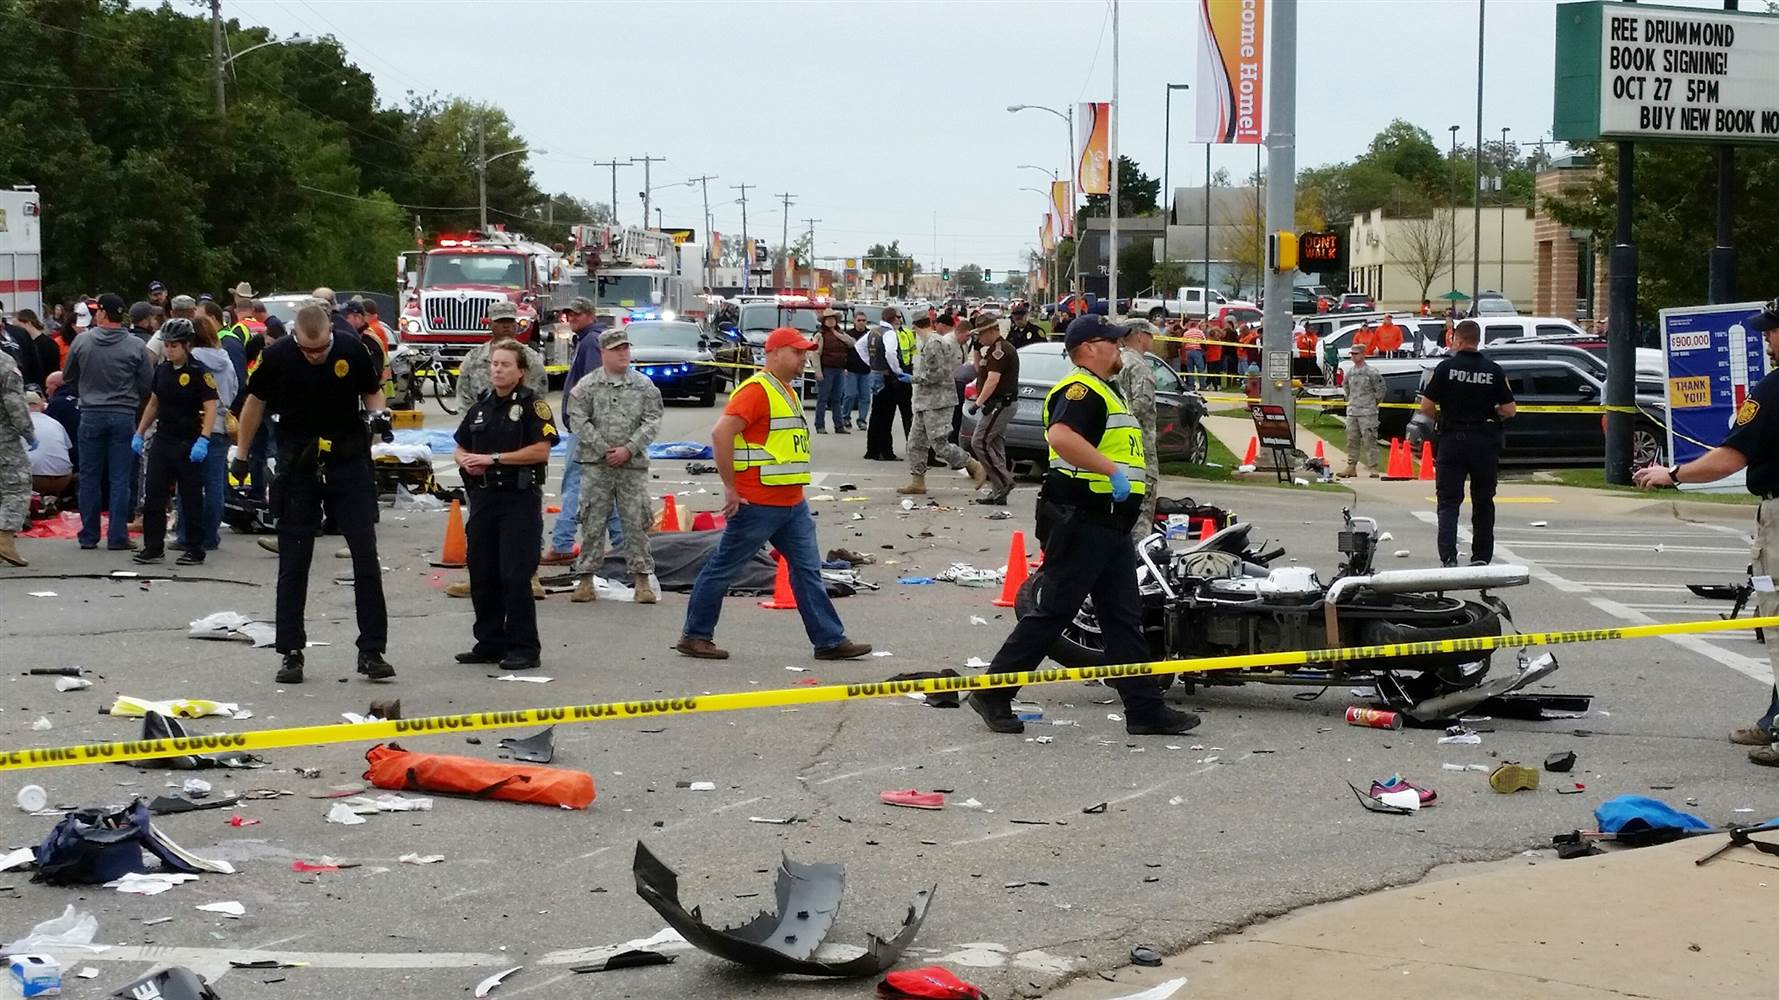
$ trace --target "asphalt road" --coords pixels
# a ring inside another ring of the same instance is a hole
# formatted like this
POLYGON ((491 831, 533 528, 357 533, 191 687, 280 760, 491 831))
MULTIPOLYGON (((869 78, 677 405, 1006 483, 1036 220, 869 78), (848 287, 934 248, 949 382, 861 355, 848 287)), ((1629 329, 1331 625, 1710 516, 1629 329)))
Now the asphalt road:
MULTIPOLYGON (((1595 695, 1590 717, 1556 722, 1488 721, 1481 746, 1438 746, 1435 732, 1386 732, 1343 725, 1346 690, 1220 689, 1183 699, 1205 722, 1185 738, 1127 738, 1106 688, 1064 685, 1026 690, 1056 725, 1029 727, 1026 738, 989 734, 970 712, 931 709, 909 699, 593 724, 559 730, 556 764, 592 773, 599 797, 587 812, 438 797, 432 812, 381 814, 353 828, 326 823, 320 791, 359 780, 364 746, 275 750, 262 770, 204 772, 218 791, 281 788, 293 796, 156 820, 181 845, 239 867, 151 897, 35 885, 18 873, 0 874, 0 941, 73 905, 95 913, 108 952, 65 960, 99 969, 96 980, 68 979, 67 997, 103 997, 160 961, 189 965, 214 978, 225 997, 456 995, 507 966, 524 965, 494 996, 857 996, 870 987, 757 977, 682 945, 672 966, 574 976, 568 967, 665 927, 633 891, 630 860, 639 839, 680 872, 683 898, 717 922, 738 922, 769 905, 778 857, 845 863, 850 879, 833 942, 863 944, 865 932, 892 934, 913 891, 938 888, 909 962, 941 961, 998 997, 1042 994, 1072 977, 1120 967, 1134 943, 1168 952, 1268 914, 1415 879, 1437 864, 1506 857, 1592 823, 1591 808, 1617 793, 1655 794, 1718 822, 1775 813, 1774 775, 1748 764, 1722 734, 1758 714, 1769 678, 1762 648, 1741 637, 1566 646, 1549 689, 1595 695), (1443 771, 1441 765, 1536 760, 1573 748, 1583 793, 1492 794, 1482 773, 1443 771), (1395 773, 1439 790, 1439 805, 1408 818, 1365 813, 1346 786, 1395 773), (880 791, 951 789, 943 812, 886 807, 880 791), (332 874, 293 873, 291 862, 328 857, 359 864, 332 874), (230 970, 229 960, 305 961, 293 970, 230 970), (241 920, 195 910, 219 899, 243 903, 241 920), (397 862, 407 852, 446 856, 423 868, 397 862), (231 813, 261 822, 231 828, 231 813)), ((672 654, 686 598, 672 593, 659 605, 542 603, 545 685, 506 683, 450 659, 469 644, 469 606, 440 592, 453 575, 427 566, 441 539, 444 515, 385 511, 379 531, 398 679, 373 686, 352 674, 351 588, 331 579, 347 565, 320 545, 311 592, 310 677, 300 688, 274 685, 272 652, 186 638, 187 622, 219 609, 270 618, 275 558, 238 535, 197 571, 163 567, 164 583, 61 577, 136 568, 118 554, 79 551, 73 543, 28 542, 31 569, 0 571, 0 629, 6 652, 0 735, 6 748, 129 738, 139 723, 97 713, 116 695, 237 701, 253 720, 197 720, 196 733, 333 722, 378 698, 400 697, 407 716, 862 680, 990 657, 1012 623, 988 590, 895 583, 961 562, 1000 567, 1012 528, 1029 528, 1034 488, 1016 490, 1013 521, 987 521, 960 478, 928 478, 951 511, 902 513, 893 492, 906 470, 861 460, 863 435, 816 437, 817 495, 852 482, 865 503, 818 502, 820 542, 877 554, 865 577, 884 586, 837 603, 850 635, 893 655, 837 664, 813 661, 795 615, 731 598, 716 638, 736 655, 718 664, 672 654), (84 665, 95 687, 63 694, 27 666, 84 665)), ((1606 518, 1578 503, 1504 505, 1499 555, 1533 565, 1535 582, 1504 595, 1525 631, 1712 616, 1720 609, 1685 595, 1681 583, 1742 576, 1749 511, 1727 507, 1717 522, 1684 522, 1659 509, 1606 518)), ((1227 505, 1326 577, 1338 563, 1334 536, 1347 495, 1169 480, 1165 491, 1227 505)), ((99 805, 157 793, 188 775, 104 765, 4 775, 0 844, 36 844, 55 823, 9 805, 20 784, 40 782, 54 805, 99 805)), ((1382 569, 1434 564, 1430 502, 1363 509, 1396 536, 1383 545, 1382 569)), ((661 461, 656 485, 696 511, 720 506, 719 481, 661 461)), ((414 738, 413 749, 493 757, 496 735, 414 738)), ((702 438, 717 411, 672 405, 663 437, 702 438)))

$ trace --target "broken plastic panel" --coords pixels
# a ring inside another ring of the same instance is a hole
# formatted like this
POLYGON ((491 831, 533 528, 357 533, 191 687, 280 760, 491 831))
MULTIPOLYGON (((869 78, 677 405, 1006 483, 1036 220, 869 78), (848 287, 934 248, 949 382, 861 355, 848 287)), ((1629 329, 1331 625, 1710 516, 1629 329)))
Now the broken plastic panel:
POLYGON ((693 945, 709 953, 760 972, 835 977, 876 976, 895 964, 917 935, 937 886, 916 893, 895 937, 887 941, 869 933, 863 953, 844 960, 821 960, 814 957, 836 919, 845 883, 844 866, 836 864, 802 864, 783 857, 775 883, 776 910, 764 912, 744 924, 717 929, 705 923, 697 908, 688 911, 679 899, 678 875, 638 842, 633 867, 638 893, 693 945))
POLYGON ((203 977, 185 967, 173 966, 149 974, 115 991, 111 996, 133 1000, 152 998, 159 1000, 219 1000, 218 996, 203 977))
POLYGON ((593 973, 631 968, 670 964, 676 960, 677 956, 644 949, 630 949, 614 954, 599 962, 583 965, 571 966, 570 971, 577 974, 593 973))
POLYGON ((514 759, 525 762, 547 764, 553 760, 553 742, 554 726, 551 726, 527 738, 504 737, 498 741, 498 745, 514 759))
MULTIPOLYGON (((145 769, 167 769, 184 770, 226 767, 238 768, 263 766, 263 757, 240 751, 228 751, 219 754, 178 756, 132 761, 133 766, 145 769)), ((177 718, 149 709, 143 715, 142 740, 150 740, 187 737, 191 735, 177 718)))

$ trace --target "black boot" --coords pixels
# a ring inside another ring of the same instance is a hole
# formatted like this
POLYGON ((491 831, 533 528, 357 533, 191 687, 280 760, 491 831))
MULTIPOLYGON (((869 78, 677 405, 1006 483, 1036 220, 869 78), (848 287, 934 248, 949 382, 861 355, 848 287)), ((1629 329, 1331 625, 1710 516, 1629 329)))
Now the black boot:
POLYGON ((281 666, 275 677, 275 682, 283 684, 301 684, 304 679, 303 674, 305 658, 303 653, 299 651, 284 653, 281 666))
POLYGON ((360 652, 357 664, 357 671, 372 680, 379 680, 391 678, 395 675, 395 668, 384 659, 381 653, 372 653, 360 652))
POLYGON ((1131 735, 1180 735, 1200 725, 1200 718, 1192 713, 1178 711, 1164 706, 1160 706, 1137 715, 1127 713, 1126 723, 1127 733, 1131 735))
POLYGON ((971 691, 965 703, 980 716, 991 731, 1008 734, 1024 733, 1025 725, 1012 710, 1012 695, 1001 689, 971 691))

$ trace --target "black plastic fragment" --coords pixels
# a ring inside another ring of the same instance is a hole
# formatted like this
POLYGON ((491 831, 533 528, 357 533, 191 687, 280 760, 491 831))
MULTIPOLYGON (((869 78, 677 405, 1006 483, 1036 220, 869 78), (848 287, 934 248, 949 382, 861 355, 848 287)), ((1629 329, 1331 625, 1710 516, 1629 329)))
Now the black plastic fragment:
POLYGON ((570 971, 577 974, 593 973, 631 968, 670 964, 676 960, 677 956, 649 950, 631 949, 613 955, 600 962, 570 967, 570 971))
POLYGON ((548 764, 553 760, 553 742, 554 726, 550 726, 532 736, 524 738, 504 737, 499 740, 498 746, 516 760, 533 763, 548 764))
POLYGON ((185 967, 174 966, 151 973, 115 991, 111 996, 131 1000, 141 1000, 148 997, 157 1000, 221 1000, 203 977, 185 967))
POLYGON ((1130 954, 1132 962, 1141 966, 1156 967, 1162 965, 1162 959, 1159 953, 1146 946, 1138 945, 1132 947, 1130 954))
POLYGON ((1553 772, 1565 773, 1571 771, 1577 760, 1577 755, 1572 751, 1567 751, 1548 755, 1544 763, 1544 771, 1553 772))

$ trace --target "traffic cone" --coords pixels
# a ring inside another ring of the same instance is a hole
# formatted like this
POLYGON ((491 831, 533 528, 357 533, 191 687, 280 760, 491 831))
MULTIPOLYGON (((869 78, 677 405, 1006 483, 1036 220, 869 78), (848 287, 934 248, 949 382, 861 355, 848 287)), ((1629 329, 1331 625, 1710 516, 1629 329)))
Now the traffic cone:
POLYGON ((1028 577, 1024 535, 1022 531, 1014 531, 1011 538, 1003 587, 1000 595, 992 602, 995 607, 1013 607, 1016 602, 1016 595, 1028 577))
POLYGON ((1326 462, 1324 443, 1322 439, 1318 438, 1315 445, 1314 458, 1319 461, 1326 462))
POLYGON ((680 524, 675 496, 670 493, 664 496, 659 528, 660 532, 678 532, 682 530, 680 524))
POLYGON ((774 556, 777 562, 773 596, 769 600, 758 602, 760 607, 776 610, 793 610, 797 608, 796 599, 789 580, 788 564, 783 554, 775 551, 774 556))
POLYGON ((1413 478, 1412 461, 1408 453, 1408 445, 1399 438, 1392 438, 1390 455, 1385 473, 1381 478, 1387 481, 1407 480, 1413 478))
POLYGON ((1242 464, 1252 466, 1256 464, 1258 453, 1258 443, 1257 436, 1251 436, 1250 443, 1247 448, 1242 464))
POLYGON ((449 507, 448 518, 440 556, 430 564, 435 567, 450 568, 460 568, 465 566, 467 561, 467 544, 460 501, 452 500, 449 507))
POLYGON ((1423 442, 1421 461, 1418 478, 1423 481, 1432 481, 1436 479, 1436 465, 1432 443, 1429 439, 1423 442))
POLYGON ((1200 519, 1200 529, 1198 540, 1203 541, 1215 534, 1216 530, 1215 520, 1208 516, 1200 519))

